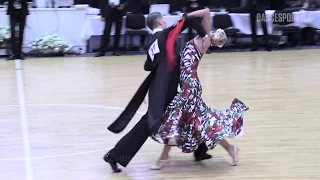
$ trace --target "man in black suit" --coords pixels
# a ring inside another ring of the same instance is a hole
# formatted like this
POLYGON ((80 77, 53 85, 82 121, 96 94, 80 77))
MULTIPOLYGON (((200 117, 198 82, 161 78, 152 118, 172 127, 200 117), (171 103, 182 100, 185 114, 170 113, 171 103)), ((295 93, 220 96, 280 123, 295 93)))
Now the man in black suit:
POLYGON ((11 38, 11 43, 12 55, 6 60, 12 60, 19 59, 24 60, 24 56, 22 54, 22 48, 25 25, 26 21, 26 16, 30 14, 29 13, 27 2, 26 0, 9 0, 8 3, 7 16, 8 14, 10 18, 11 38), (15 27, 18 23, 19 25, 19 36, 17 40, 16 38, 16 34, 15 27))
MULTIPOLYGON (((116 121, 107 128, 114 133, 119 133, 126 127, 142 103, 147 93, 149 96, 149 104, 148 111, 134 127, 122 138, 118 142, 113 149, 106 154, 103 159, 110 164, 111 167, 114 172, 122 172, 117 166, 118 162, 122 166, 126 167, 148 138, 152 134, 156 133, 160 126, 162 117, 165 111, 166 107, 172 100, 177 93, 177 90, 179 82, 179 64, 180 58, 179 54, 180 50, 176 41, 177 35, 190 26, 194 28, 200 36, 204 38, 204 42, 210 43, 206 32, 200 23, 195 17, 191 16, 186 17, 177 24, 167 28, 166 22, 160 13, 155 12, 148 15, 147 20, 147 24, 154 34, 148 48, 148 53, 144 68, 147 71, 151 71, 149 75, 142 84, 126 108, 116 121), (169 62, 167 62, 168 57, 173 57, 173 61, 177 64, 172 70, 173 71, 168 70, 169 62)), ((199 161, 212 158, 206 153, 207 149, 205 144, 201 144, 195 153, 195 159, 199 161)), ((204 11, 209 13, 209 9, 204 11)))
POLYGON ((121 34, 122 23, 123 17, 125 14, 125 10, 128 6, 131 0, 100 0, 100 13, 102 17, 101 21, 105 22, 104 32, 103 33, 101 40, 101 44, 99 52, 96 55, 96 57, 104 56, 104 55, 107 50, 110 40, 110 35, 113 22, 115 22, 115 33, 113 49, 113 55, 120 56, 119 49, 119 45, 121 34))
POLYGON ((252 36, 252 40, 253 46, 251 50, 252 51, 256 51, 258 48, 257 39, 256 26, 257 20, 257 15, 260 14, 259 18, 260 17, 264 17, 262 19, 258 19, 260 21, 263 31, 264 35, 265 47, 267 51, 271 51, 271 48, 269 44, 269 37, 266 22, 266 16, 265 12, 266 8, 268 5, 268 0, 247 0, 246 8, 247 8, 250 14, 250 21, 252 33, 251 38, 252 36))

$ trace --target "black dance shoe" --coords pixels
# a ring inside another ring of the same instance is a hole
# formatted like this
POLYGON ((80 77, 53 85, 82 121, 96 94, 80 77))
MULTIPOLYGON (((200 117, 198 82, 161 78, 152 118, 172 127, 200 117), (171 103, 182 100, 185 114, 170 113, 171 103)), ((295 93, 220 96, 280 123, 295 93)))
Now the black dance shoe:
POLYGON ((204 155, 199 157, 195 157, 195 161, 200 161, 210 159, 212 158, 212 156, 208 154, 206 154, 204 155))
POLYGON ((94 55, 96 56, 94 57, 101 57, 105 55, 105 52, 104 51, 100 51, 94 55))
POLYGON ((257 47, 253 47, 250 51, 257 51, 259 49, 257 47))
POLYGON ((21 53, 18 57, 17 55, 17 59, 24 60, 25 60, 25 58, 21 53))
POLYGON ((120 170, 117 166, 117 163, 114 157, 111 156, 109 152, 103 157, 103 158, 105 162, 109 163, 114 173, 118 173, 121 172, 121 168, 120 170))
POLYGON ((18 58, 14 55, 9 56, 6 60, 6 61, 15 60, 18 58))
POLYGON ((118 51, 114 51, 113 54, 115 56, 121 56, 120 52, 118 51))

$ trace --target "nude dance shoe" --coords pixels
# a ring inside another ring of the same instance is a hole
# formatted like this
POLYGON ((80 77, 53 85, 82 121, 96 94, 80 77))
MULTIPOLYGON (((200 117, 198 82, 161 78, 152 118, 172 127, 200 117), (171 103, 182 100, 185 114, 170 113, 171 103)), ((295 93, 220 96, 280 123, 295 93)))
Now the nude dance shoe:
POLYGON ((165 160, 158 160, 154 165, 150 166, 150 170, 159 170, 163 168, 161 167, 163 167, 168 164, 169 164, 170 160, 169 158, 165 160))

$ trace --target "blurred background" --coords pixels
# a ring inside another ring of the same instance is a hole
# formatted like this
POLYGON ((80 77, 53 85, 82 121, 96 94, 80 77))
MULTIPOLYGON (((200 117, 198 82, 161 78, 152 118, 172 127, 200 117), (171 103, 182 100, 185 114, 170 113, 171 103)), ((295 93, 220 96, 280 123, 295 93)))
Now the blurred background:
MULTIPOLYGON (((145 25, 144 21, 147 14, 159 10, 165 17, 169 25, 174 24, 184 13, 207 7, 211 9, 212 23, 212 29, 220 28, 225 29, 230 38, 223 51, 245 51, 249 50, 256 51, 260 46, 269 51, 275 49, 290 48, 315 48, 319 44, 320 14, 320 0, 201 0, 130 0, 122 1, 128 4, 120 13, 112 14, 113 11, 101 6, 101 2, 107 0, 20 0, 27 3, 28 14, 20 15, 26 21, 20 26, 14 15, 8 16, 7 9, 9 1, 0 0, 0 56, 5 57, 18 53, 12 53, 17 49, 22 56, 61 56, 66 54, 73 55, 91 54, 97 52, 96 56, 101 56, 110 53, 118 56, 127 53, 143 53, 150 37, 150 31, 145 25), (101 19, 101 14, 105 14, 104 11, 111 14, 103 21, 101 19), (12 36, 18 37, 14 41, 21 39, 21 43, 12 44, 12 36), (119 33, 115 33, 115 28, 118 24, 119 33)), ((179 37, 179 43, 183 44, 196 34, 189 28, 179 37)), ((211 52, 216 49, 212 48, 211 52)))

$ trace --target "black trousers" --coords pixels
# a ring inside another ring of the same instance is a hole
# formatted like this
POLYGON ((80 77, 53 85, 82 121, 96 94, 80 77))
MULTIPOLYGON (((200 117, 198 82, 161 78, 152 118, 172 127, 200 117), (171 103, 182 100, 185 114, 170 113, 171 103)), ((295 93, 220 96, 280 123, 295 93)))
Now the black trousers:
MULTIPOLYGON (((257 34, 256 29, 257 17, 258 13, 260 17, 266 17, 264 10, 258 10, 254 8, 255 9, 250 10, 250 21, 252 33, 251 37, 252 37, 253 46, 256 47, 257 45, 257 34)), ((269 39, 267 27, 266 23, 266 19, 259 19, 260 22, 263 30, 264 36, 265 45, 267 46, 268 44, 269 39)))
POLYGON ((10 15, 10 19, 11 37, 11 48, 13 55, 18 56, 20 56, 22 48, 24 36, 24 32, 26 21, 26 15, 23 15, 17 12, 12 15, 10 15), (19 27, 19 31, 18 38, 16 38, 16 30, 15 28, 18 23, 19 27))
POLYGON ((106 52, 108 48, 108 46, 110 42, 110 34, 111 32, 112 24, 115 23, 115 33, 114 42, 112 50, 114 51, 118 51, 119 50, 119 46, 121 34, 122 24, 123 19, 123 15, 124 11, 123 10, 119 10, 115 8, 109 13, 105 19, 105 25, 103 34, 101 39, 101 43, 100 52, 106 52))
MULTIPOLYGON (((120 139, 113 149, 109 152, 111 156, 115 157, 115 159, 118 163, 124 167, 126 167, 135 155, 143 145, 146 141, 150 135, 149 133, 147 121, 147 115, 145 114, 141 119, 124 137, 120 139)), ((199 146, 199 147, 194 153, 195 157, 201 156, 202 155, 207 152, 207 148, 205 144, 204 143, 199 146)))

